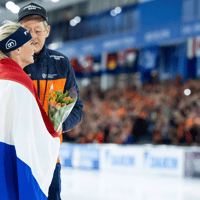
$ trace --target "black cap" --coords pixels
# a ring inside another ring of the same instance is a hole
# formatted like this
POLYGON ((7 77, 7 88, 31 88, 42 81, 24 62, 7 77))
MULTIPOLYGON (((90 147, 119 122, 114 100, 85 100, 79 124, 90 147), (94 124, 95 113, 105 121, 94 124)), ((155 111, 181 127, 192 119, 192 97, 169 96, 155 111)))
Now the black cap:
POLYGON ((24 6, 19 10, 18 17, 18 22, 23 18, 29 15, 39 15, 45 19, 47 21, 48 19, 46 11, 43 7, 39 5, 34 3, 30 3, 30 4, 24 6))

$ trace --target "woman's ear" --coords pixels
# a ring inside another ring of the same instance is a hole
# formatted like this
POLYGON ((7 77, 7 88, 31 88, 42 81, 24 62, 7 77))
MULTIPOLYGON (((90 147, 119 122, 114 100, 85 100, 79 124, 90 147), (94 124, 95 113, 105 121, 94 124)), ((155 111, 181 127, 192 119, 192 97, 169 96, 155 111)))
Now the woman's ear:
POLYGON ((21 52, 21 48, 20 47, 18 48, 13 51, 9 52, 8 58, 9 57, 12 59, 17 56, 19 56, 21 52))
POLYGON ((16 49, 15 52, 17 55, 20 55, 21 51, 21 47, 20 47, 16 49))
POLYGON ((20 47, 8 53, 8 57, 16 61, 17 61, 20 56, 21 52, 21 48, 20 47))

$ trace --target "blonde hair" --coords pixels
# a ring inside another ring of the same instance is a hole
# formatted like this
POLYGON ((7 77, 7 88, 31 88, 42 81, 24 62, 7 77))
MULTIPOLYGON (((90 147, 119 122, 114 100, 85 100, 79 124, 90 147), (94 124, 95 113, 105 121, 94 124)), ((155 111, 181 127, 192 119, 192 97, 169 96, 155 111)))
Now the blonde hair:
POLYGON ((47 21, 43 20, 45 21, 42 21, 46 31, 46 28, 47 30, 48 25, 47 21))
MULTIPOLYGON (((7 21, 4 21, 2 26, 0 28, 0 41, 1 41, 8 37, 20 28, 20 24, 18 23, 16 23, 11 21, 5 20, 7 21)), ((0 60, 4 58, 8 58, 9 57, 9 53, 4 54, 1 50, 0 52, 0 60)))

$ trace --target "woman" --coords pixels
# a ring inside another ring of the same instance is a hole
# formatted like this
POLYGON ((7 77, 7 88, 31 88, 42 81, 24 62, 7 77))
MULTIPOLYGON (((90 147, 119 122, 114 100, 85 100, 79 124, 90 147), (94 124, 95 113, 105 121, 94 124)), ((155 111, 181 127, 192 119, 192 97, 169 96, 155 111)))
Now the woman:
POLYGON ((0 27, 0 112, 0 184, 1 190, 0 195, 0 199, 7 200, 32 200, 30 199, 39 200, 47 199, 48 189, 51 182, 58 155, 60 143, 59 134, 55 131, 53 126, 42 107, 37 96, 37 94, 31 79, 29 77, 22 69, 27 65, 33 63, 34 48, 32 44, 32 38, 29 32, 17 23, 9 22, 0 27))

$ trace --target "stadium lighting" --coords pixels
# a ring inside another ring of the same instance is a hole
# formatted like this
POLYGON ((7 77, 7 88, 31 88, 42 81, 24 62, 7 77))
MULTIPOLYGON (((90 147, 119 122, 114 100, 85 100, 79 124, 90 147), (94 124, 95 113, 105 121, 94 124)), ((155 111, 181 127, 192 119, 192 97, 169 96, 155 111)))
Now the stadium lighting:
POLYGON ((73 19, 75 20, 77 24, 81 22, 81 18, 78 16, 77 16, 73 19))
POLYGON ((70 24, 71 26, 75 26, 79 23, 81 22, 81 17, 77 16, 73 19, 71 21, 70 19, 70 24))
POLYGON ((121 13, 122 9, 121 7, 116 7, 114 10, 116 14, 117 14, 121 13))
POLYGON ((10 1, 9 0, 6 4, 6 8, 10 10, 10 11, 14 13, 18 13, 20 9, 19 6, 17 6, 14 2, 10 1))
POLYGON ((122 10, 122 8, 118 6, 119 7, 117 7, 114 9, 110 11, 110 15, 114 17, 118 14, 120 14, 122 10))
POLYGON ((54 50, 62 46, 63 42, 61 41, 59 42, 54 42, 48 45, 49 48, 53 50, 54 50))
POLYGON ((60 0, 50 0, 53 2, 58 2, 60 0))
POLYGON ((184 92, 185 95, 188 96, 191 94, 191 90, 189 89, 185 89, 184 92))
POLYGON ((10 10, 14 7, 12 6, 15 6, 15 3, 11 1, 8 1, 6 4, 6 8, 10 10))
POLYGON ((70 19, 70 25, 72 26, 76 26, 77 23, 76 22, 73 18, 71 21, 70 19))
POLYGON ((13 9, 11 11, 16 14, 17 13, 18 13, 20 9, 19 6, 15 5, 13 9))
POLYGON ((111 16, 115 17, 117 15, 115 11, 116 10, 111 10, 110 13, 111 16))

